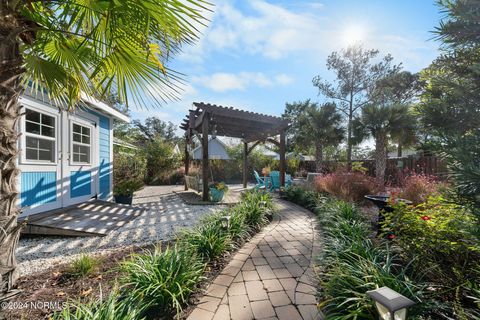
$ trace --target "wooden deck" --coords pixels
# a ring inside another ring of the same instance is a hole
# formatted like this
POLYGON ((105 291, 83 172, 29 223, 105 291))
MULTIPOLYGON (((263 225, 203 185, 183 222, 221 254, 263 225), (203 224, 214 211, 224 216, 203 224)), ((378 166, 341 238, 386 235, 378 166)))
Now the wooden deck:
POLYGON ((97 201, 87 202, 72 206, 33 215, 23 219, 19 219, 19 221, 27 220, 27 224, 21 232, 25 235, 44 235, 67 236, 105 236, 108 232, 116 229, 124 225, 142 213, 144 209, 133 206, 131 206, 96 200, 97 201))

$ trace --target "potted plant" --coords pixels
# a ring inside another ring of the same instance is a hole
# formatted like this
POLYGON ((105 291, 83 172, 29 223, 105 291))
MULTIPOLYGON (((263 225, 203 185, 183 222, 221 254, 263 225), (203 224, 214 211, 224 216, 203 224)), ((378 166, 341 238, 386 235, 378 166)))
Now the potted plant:
POLYGON ((210 197, 212 202, 219 202, 223 200, 225 194, 228 190, 228 186, 225 183, 221 182, 217 182, 219 183, 214 183, 209 186, 210 192, 210 197))
POLYGON ((142 187, 142 183, 138 181, 132 180, 125 180, 120 182, 119 183, 118 181, 114 187, 114 198, 116 203, 126 204, 130 205, 132 204, 133 196, 134 192, 138 190, 142 187))

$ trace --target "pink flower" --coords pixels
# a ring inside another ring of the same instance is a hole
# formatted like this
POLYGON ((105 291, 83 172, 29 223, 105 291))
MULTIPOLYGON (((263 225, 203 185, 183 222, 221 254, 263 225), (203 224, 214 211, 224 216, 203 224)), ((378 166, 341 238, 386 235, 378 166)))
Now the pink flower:
POLYGON ((395 239, 396 237, 396 235, 394 234, 389 234, 388 237, 388 239, 395 239))
POLYGON ((424 215, 426 216, 421 216, 420 218, 425 221, 431 220, 431 218, 432 217, 428 216, 424 215))

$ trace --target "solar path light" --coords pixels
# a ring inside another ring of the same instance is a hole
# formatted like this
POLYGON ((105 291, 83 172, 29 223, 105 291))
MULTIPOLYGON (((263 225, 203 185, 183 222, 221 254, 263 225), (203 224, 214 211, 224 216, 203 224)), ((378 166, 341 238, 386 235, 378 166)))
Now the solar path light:
POLYGON ((379 314, 381 320, 405 320, 407 316, 407 308, 414 305, 415 302, 395 291, 387 287, 382 287, 375 290, 367 291, 367 296, 371 298, 375 301, 376 307, 379 314))
POLYGON ((230 225, 230 218, 232 217, 228 216, 223 216, 219 219, 221 220, 221 224, 223 229, 229 229, 230 225))

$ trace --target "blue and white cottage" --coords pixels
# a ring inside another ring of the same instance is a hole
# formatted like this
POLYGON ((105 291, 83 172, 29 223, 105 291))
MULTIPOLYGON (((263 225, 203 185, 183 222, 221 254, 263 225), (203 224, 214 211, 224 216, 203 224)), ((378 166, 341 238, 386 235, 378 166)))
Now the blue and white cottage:
POLYGON ((76 204, 93 199, 112 200, 113 119, 129 122, 129 117, 104 103, 84 95, 74 111, 60 110, 45 99, 29 96, 28 91, 20 99, 22 117, 19 124, 20 128, 18 167, 21 171, 18 181, 20 193, 18 204, 22 210, 21 217, 76 204))

